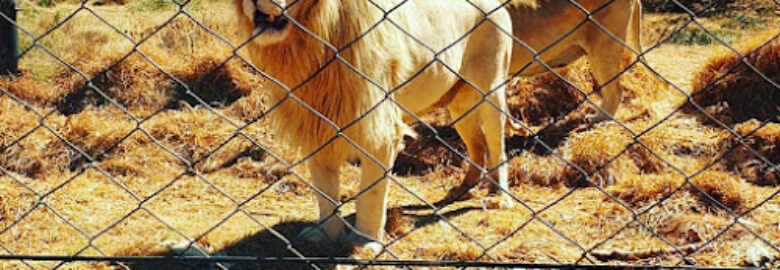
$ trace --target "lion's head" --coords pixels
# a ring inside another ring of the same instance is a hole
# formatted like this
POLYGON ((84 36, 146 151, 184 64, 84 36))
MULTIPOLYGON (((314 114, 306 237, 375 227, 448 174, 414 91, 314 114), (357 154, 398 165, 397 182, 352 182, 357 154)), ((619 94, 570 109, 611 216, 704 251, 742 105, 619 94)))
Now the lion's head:
POLYGON ((270 45, 284 40, 287 36, 292 28, 292 24, 288 18, 282 13, 286 13, 287 4, 288 0, 233 0, 237 9, 239 18, 243 29, 247 30, 251 29, 251 36, 254 37, 253 42, 260 45, 270 45))

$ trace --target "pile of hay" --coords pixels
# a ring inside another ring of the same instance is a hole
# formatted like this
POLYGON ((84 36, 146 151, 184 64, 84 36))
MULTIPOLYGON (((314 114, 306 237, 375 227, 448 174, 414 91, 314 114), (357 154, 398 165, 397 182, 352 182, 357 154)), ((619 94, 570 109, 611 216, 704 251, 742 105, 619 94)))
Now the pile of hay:
POLYGON ((780 39, 769 40, 766 35, 757 37, 741 46, 740 52, 744 57, 729 51, 714 59, 701 71, 697 74, 693 83, 692 102, 702 107, 711 118, 707 116, 690 103, 685 106, 685 111, 697 116, 706 124, 721 127, 714 119, 736 132, 738 136, 732 136, 728 130, 723 131, 727 136, 723 143, 725 149, 732 149, 725 157, 725 165, 730 170, 736 172, 747 181, 760 186, 777 186, 780 181, 780 173, 774 165, 780 162, 780 150, 777 146, 780 142, 780 89, 777 85, 780 79, 780 39), (738 141, 744 139, 744 144, 738 141))
MULTIPOLYGON (((722 123, 730 126, 751 119, 776 122, 780 122, 780 89, 776 86, 780 79, 780 39, 775 39, 767 43, 763 43, 769 38, 759 37, 750 42, 740 51, 744 58, 732 52, 727 53, 712 60, 696 77, 693 84, 692 101, 704 108, 705 112, 722 123), (745 62, 750 63, 756 70, 748 66, 745 62), (766 80, 770 79, 773 83, 766 80)), ((686 111, 696 114, 701 115, 700 111, 690 104, 686 111)), ((710 119, 708 123, 713 123, 710 119)))
POLYGON ((753 120, 736 125, 735 130, 740 137, 744 139, 745 144, 740 144, 733 140, 734 150, 726 156, 726 162, 727 166, 738 173, 749 182, 762 186, 778 186, 780 183, 780 170, 767 163, 780 164, 780 128, 780 124, 770 123, 762 126, 758 121, 753 120))
POLYGON ((582 58, 564 68, 554 70, 556 74, 549 72, 530 77, 523 77, 517 78, 509 89, 507 101, 512 115, 519 120, 530 126, 543 126, 561 120, 574 111, 584 102, 585 93, 591 93, 596 83, 586 59, 582 58))

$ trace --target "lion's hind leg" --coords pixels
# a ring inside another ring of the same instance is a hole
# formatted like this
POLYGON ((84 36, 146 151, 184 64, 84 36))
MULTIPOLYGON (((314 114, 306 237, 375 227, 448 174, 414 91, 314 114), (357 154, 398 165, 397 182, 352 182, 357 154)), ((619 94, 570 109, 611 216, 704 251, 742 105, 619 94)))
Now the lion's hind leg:
POLYGON ((491 19, 496 25, 483 24, 473 32, 464 56, 464 64, 459 73, 468 84, 460 89, 456 98, 460 99, 452 103, 451 110, 458 111, 453 116, 456 120, 459 115, 466 114, 467 128, 456 128, 461 136, 467 134, 463 141, 474 141, 467 144, 470 152, 482 151, 470 156, 474 159, 481 160, 481 166, 490 174, 491 190, 500 192, 500 201, 497 205, 502 208, 508 208, 513 205, 511 197, 508 193, 508 169, 506 163, 504 132, 507 110, 505 92, 506 82, 510 61, 512 45, 512 39, 504 33, 502 29, 511 29, 511 21, 508 13, 494 13, 491 19))
POLYGON ((508 169, 504 163, 506 159, 504 152, 505 145, 503 136, 505 116, 494 105, 504 108, 503 99, 494 97, 505 93, 500 90, 493 94, 487 99, 483 99, 483 94, 461 81, 455 85, 457 91, 453 100, 447 107, 452 117, 457 120, 454 125, 459 135, 466 145, 470 160, 468 169, 464 180, 460 186, 451 190, 444 200, 448 201, 471 198, 470 190, 482 181, 490 182, 490 190, 502 194, 502 200, 499 205, 503 207, 510 207, 512 203, 506 191, 508 191, 508 169), (490 178, 485 177, 485 172, 490 172, 490 178))
POLYGON ((485 136, 481 127, 480 118, 477 111, 477 101, 481 100, 481 94, 462 81, 458 81, 450 91, 454 94, 454 98, 447 108, 455 122, 454 126, 459 135, 466 146, 469 160, 467 173, 461 185, 449 191, 445 201, 449 201, 467 199, 471 197, 470 190, 479 183, 482 178, 486 160, 487 148, 485 136))
POLYGON ((587 116, 593 121, 598 122, 613 119, 622 101, 623 89, 618 81, 624 69, 622 62, 623 53, 628 47, 634 50, 641 51, 638 26, 635 27, 631 25, 637 23, 641 14, 632 14, 628 16, 619 10, 633 10, 641 12, 634 7, 629 7, 633 1, 618 1, 609 5, 612 10, 605 10, 604 16, 595 18, 598 22, 618 26, 604 30, 594 25, 589 26, 590 30, 586 41, 581 45, 586 52, 588 60, 592 67, 594 76, 600 87, 602 100, 601 109, 597 114, 587 116))
POLYGON ((490 186, 491 192, 496 193, 501 197, 498 205, 502 208, 512 208, 514 201, 509 194, 508 179, 508 160, 505 151, 506 148, 504 136, 507 117, 505 114, 508 110, 506 103, 504 89, 500 88, 490 95, 487 99, 480 107, 479 115, 482 123, 488 148, 487 167, 490 177, 494 183, 490 186))
POLYGON ((588 116, 593 122, 599 122, 612 119, 616 114, 622 100, 623 90, 619 83, 618 77, 621 71, 621 53, 623 49, 622 45, 618 42, 613 40, 607 40, 605 44, 594 46, 588 54, 588 59, 592 65, 594 75, 601 88, 602 102, 600 106, 602 110, 595 115, 588 116))

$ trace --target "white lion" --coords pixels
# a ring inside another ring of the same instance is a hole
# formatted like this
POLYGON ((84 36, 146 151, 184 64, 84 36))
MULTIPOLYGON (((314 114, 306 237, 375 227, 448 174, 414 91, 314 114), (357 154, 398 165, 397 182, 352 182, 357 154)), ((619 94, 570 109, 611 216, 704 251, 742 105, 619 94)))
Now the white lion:
MULTIPOLYGON (((467 146, 469 158, 480 167, 470 166, 463 187, 471 187, 486 172, 498 185, 492 188, 502 191, 502 205, 511 206, 511 200, 507 192, 507 171, 504 140, 504 125, 506 120, 505 83, 508 74, 519 71, 531 58, 515 45, 514 53, 511 31, 534 47, 550 41, 547 37, 565 31, 561 27, 583 16, 569 12, 573 8, 554 1, 514 0, 506 9, 502 0, 372 0, 234 0, 239 16, 244 37, 253 39, 246 47, 254 65, 274 79, 271 102, 280 104, 269 114, 285 142, 298 147, 305 154, 311 154, 307 162, 314 185, 319 190, 317 198, 322 227, 304 229, 304 235, 311 240, 383 240, 389 168, 393 165, 396 154, 403 149, 402 138, 413 133, 402 119, 425 111, 436 104, 445 106, 456 121, 455 128, 467 146), (344 224, 338 216, 339 173, 346 160, 361 159, 361 188, 365 190, 357 198, 356 228, 360 233, 344 233, 344 224), (568 19, 559 23, 556 18, 568 19)), ((557 65, 567 62, 580 51, 566 47, 543 54, 542 59, 557 65)), ((630 8, 633 0, 618 0, 605 9, 612 13, 630 8)), ((592 55, 602 43, 583 45, 576 37, 571 42, 592 55)), ((619 38, 624 38, 627 22, 609 19, 608 25, 624 25, 613 33, 619 38)), ((619 103, 619 96, 607 98, 606 112, 613 114, 619 103)), ((600 80, 614 73, 607 71, 596 77, 600 80)), ((531 67, 522 74, 531 74, 541 69, 531 67)), ((592 8, 590 3, 606 1, 587 1, 586 8, 592 8)), ((590 36, 584 31, 580 38, 590 36)))
POLYGON ((559 0, 513 0, 507 7, 512 19, 513 35, 523 42, 514 44, 510 72, 521 71, 519 75, 529 75, 547 71, 547 68, 534 61, 534 54, 538 55, 540 60, 551 68, 565 65, 585 55, 593 67, 593 73, 597 81, 603 84, 601 94, 603 100, 601 107, 603 111, 596 116, 591 116, 596 122, 606 120, 615 115, 621 102, 622 90, 616 78, 624 68, 621 63, 622 53, 627 48, 633 53, 641 53, 640 31, 641 17, 641 0, 595 0, 581 1, 559 0), (593 18, 586 18, 589 13, 593 18))

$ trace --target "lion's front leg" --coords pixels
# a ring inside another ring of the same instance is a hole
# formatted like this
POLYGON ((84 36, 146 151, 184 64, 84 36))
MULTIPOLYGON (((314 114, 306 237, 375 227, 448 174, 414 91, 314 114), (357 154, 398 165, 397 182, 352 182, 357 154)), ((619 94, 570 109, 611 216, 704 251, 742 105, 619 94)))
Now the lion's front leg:
POLYGON ((319 210, 319 226, 306 227, 299 235, 312 242, 322 242, 326 241, 330 242, 339 241, 344 227, 343 223, 336 208, 339 197, 339 178, 340 166, 329 160, 315 157, 308 161, 308 165, 312 178, 313 184, 320 192, 315 192, 319 210))
POLYGON ((384 227, 386 219, 386 201, 388 190, 388 186, 387 171, 383 168, 389 168, 388 164, 392 164, 393 158, 391 154, 387 153, 374 153, 374 159, 363 159, 361 167, 362 172, 361 187, 361 193, 357 199, 356 227, 360 234, 351 233, 349 241, 369 248, 375 253, 380 251, 383 240, 384 227), (380 161, 385 164, 380 165, 375 161, 380 161))

